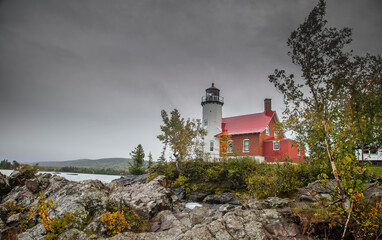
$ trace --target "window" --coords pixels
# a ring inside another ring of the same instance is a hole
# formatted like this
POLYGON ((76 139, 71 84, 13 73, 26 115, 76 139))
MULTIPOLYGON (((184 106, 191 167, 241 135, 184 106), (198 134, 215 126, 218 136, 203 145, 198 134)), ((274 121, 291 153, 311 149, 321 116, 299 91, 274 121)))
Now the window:
POLYGON ((249 152, 249 139, 244 139, 243 142, 243 152, 249 152))
POLYGON ((208 120, 206 118, 204 121, 204 126, 208 126, 208 120))
POLYGON ((266 135, 269 136, 269 124, 266 128, 266 135))
POLYGON ((297 155, 300 156, 301 154, 299 146, 297 149, 297 155))
POLYGON ((214 151, 214 141, 210 141, 210 151, 214 151))
POLYGON ((279 142, 274 141, 273 144, 273 150, 279 150, 279 142))
POLYGON ((233 142, 234 141, 230 140, 228 141, 227 142, 227 152, 232 153, 233 146, 233 142))

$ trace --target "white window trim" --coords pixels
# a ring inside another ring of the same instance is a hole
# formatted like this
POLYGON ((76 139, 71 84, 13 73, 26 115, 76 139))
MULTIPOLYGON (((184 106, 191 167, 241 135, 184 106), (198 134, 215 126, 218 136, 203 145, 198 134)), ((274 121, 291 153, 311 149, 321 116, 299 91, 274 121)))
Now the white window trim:
POLYGON ((243 152, 245 152, 249 152, 250 144, 250 143, 249 139, 243 139, 243 152), (248 141, 248 150, 246 151, 245 148, 245 143, 244 145, 245 141, 248 141))
POLYGON ((280 150, 280 142, 278 141, 273 141, 273 150, 278 151, 280 150), (275 143, 278 143, 278 149, 275 149, 275 143))
POLYGON ((228 153, 232 153, 233 151, 233 140, 228 140, 227 143, 227 151, 228 153), (229 144, 232 143, 232 147, 230 152, 229 150, 229 144))
POLYGON ((269 125, 267 125, 266 130, 266 135, 269 136, 270 134, 269 129, 269 125))

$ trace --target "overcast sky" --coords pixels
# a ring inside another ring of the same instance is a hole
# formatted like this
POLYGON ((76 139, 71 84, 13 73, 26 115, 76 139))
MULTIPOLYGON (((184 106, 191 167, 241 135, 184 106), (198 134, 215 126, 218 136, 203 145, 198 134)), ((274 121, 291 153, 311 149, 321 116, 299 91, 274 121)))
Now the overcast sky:
MULTIPOLYGON (((269 82, 267 77, 276 68, 282 68, 293 72, 296 68, 291 65, 286 44, 289 34, 302 22, 319 0, 107 0, 1 0, 0 5, 0 159, 23 161, 71 160, 83 158, 126 157, 138 144, 142 144, 146 153, 152 152, 155 159, 159 156, 162 146, 156 137, 160 132, 161 118, 159 112, 163 109, 170 111, 176 107, 185 118, 201 118, 202 109, 199 101, 213 81, 225 99, 223 117, 254 113, 263 111, 263 98, 272 98, 273 109, 281 116, 283 108, 282 97, 269 82)), ((358 54, 382 54, 382 0, 335 0, 327 3, 327 17, 330 26, 341 27, 347 26, 353 29, 353 40, 351 47, 358 54)))

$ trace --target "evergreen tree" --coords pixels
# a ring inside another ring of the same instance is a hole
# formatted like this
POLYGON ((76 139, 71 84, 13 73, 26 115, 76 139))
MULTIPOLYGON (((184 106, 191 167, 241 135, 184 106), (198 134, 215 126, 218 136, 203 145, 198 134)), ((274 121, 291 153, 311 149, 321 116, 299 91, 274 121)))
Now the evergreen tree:
POLYGON ((143 167, 145 154, 143 148, 141 144, 139 144, 130 154, 132 158, 133 162, 131 163, 129 163, 129 171, 130 173, 135 175, 139 175, 144 173, 144 171, 143 167))
POLYGON ((151 169, 153 165, 153 158, 151 152, 150 152, 148 156, 148 168, 151 169))

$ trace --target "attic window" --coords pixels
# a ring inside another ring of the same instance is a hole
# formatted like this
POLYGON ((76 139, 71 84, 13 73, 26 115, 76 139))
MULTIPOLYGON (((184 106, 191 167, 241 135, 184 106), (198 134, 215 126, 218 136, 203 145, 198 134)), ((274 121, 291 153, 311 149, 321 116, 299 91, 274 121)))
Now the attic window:
POLYGON ((269 124, 266 128, 266 135, 269 136, 269 124))
POLYGON ((244 139, 243 142, 243 152, 249 152, 249 139, 244 139))
POLYGON ((274 141, 273 144, 273 150, 279 150, 279 142, 278 141, 274 141))

